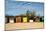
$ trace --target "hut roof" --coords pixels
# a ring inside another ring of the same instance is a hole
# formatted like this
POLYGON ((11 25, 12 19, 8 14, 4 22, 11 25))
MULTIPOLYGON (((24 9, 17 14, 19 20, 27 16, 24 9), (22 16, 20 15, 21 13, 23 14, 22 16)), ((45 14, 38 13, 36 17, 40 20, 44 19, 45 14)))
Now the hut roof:
POLYGON ((14 16, 4 16, 10 18, 14 18, 14 16))

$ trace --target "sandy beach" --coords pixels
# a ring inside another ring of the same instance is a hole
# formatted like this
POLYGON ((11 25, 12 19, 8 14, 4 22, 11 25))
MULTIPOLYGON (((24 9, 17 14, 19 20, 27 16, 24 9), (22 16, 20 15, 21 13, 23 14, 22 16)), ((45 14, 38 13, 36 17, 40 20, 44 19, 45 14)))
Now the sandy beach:
POLYGON ((10 23, 6 24, 5 28, 6 26, 6 30, 13 30, 16 29, 14 30, 19 29, 43 29, 44 27, 44 26, 43 22, 33 22, 29 23, 10 23))

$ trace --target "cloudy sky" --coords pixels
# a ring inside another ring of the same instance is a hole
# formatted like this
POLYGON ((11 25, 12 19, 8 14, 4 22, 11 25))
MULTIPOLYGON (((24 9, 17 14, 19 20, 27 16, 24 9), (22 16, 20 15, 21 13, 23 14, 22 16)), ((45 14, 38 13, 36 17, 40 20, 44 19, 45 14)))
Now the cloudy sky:
POLYGON ((34 10, 36 12, 36 16, 37 15, 43 16, 44 7, 44 3, 36 2, 31 2, 19 1, 9 0, 5 0, 5 6, 6 10, 5 11, 5 15, 9 15, 12 16, 10 15, 17 16, 15 15, 25 14, 27 10, 32 11, 34 10))

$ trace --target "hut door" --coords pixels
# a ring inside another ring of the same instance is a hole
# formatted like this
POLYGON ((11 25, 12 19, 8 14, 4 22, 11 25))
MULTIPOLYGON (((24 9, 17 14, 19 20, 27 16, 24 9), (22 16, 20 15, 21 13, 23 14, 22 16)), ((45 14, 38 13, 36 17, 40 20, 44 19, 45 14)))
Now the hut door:
POLYGON ((27 22, 27 17, 23 17, 23 22, 27 22))
POLYGON ((16 23, 21 22, 21 17, 16 17, 16 23))
POLYGON ((10 23, 14 23, 14 19, 12 18, 10 18, 9 21, 10 23))
POLYGON ((5 18, 5 23, 9 23, 9 18, 5 18))

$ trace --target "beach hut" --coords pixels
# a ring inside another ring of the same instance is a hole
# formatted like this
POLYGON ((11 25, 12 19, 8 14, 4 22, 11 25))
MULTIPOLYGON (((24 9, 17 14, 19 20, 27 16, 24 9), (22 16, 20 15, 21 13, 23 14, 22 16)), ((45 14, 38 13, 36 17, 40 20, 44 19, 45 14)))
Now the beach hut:
POLYGON ((23 16, 23 22, 27 22, 27 17, 25 16, 23 16))
POLYGON ((16 16, 15 20, 16 18, 16 23, 20 23, 22 20, 21 16, 16 16))
POLYGON ((35 22, 40 22, 40 17, 38 16, 35 17, 35 22))
POLYGON ((9 23, 14 23, 14 16, 9 16, 9 23))
POLYGON ((29 22, 33 22, 33 19, 30 15, 29 18, 29 22))
POLYGON ((9 17, 7 16, 5 16, 5 23, 9 23, 9 17))

